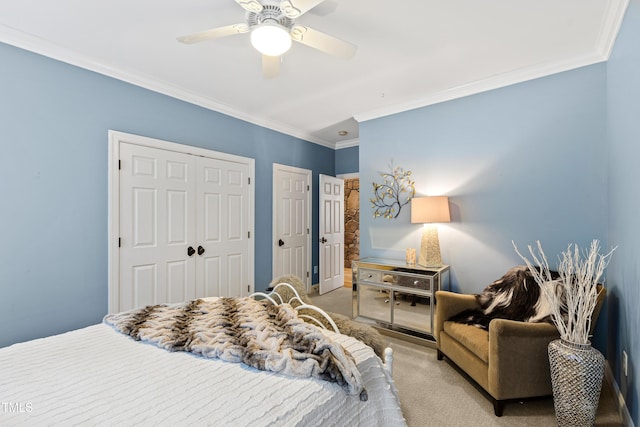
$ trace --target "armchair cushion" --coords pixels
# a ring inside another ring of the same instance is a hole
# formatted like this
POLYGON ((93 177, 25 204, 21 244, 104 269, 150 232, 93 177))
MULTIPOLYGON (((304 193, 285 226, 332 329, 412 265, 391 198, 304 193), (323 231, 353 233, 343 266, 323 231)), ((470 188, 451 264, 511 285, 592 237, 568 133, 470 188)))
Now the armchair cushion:
POLYGON ((469 325, 458 323, 451 321, 444 321, 444 331, 449 335, 454 338, 460 343, 484 362, 489 363, 489 333, 485 330, 469 325))

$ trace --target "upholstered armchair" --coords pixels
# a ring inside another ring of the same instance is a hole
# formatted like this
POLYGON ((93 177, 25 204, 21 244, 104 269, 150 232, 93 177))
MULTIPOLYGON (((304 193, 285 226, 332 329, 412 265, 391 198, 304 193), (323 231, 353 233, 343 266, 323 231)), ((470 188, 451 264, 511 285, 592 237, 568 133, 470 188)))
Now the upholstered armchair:
MULTIPOLYGON (((553 340, 559 338, 556 327, 549 323, 531 323, 502 319, 492 319, 488 331, 469 325, 448 321, 453 316, 467 309, 478 309, 479 305, 474 295, 440 291, 436 293, 436 315, 434 332, 437 345, 437 359, 441 360, 446 357, 463 371, 488 393, 493 403, 495 416, 502 416, 505 402, 509 400, 551 395, 552 391, 547 346, 553 340)), ((592 318, 592 332, 599 314, 606 291, 602 288, 592 318)))

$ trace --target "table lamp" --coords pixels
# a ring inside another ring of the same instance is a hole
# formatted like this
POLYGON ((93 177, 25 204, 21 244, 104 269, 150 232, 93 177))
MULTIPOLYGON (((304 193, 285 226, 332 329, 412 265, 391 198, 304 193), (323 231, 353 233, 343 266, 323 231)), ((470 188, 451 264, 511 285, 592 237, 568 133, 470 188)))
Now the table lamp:
POLYGON ((425 267, 442 267, 440 248, 437 227, 436 223, 443 222, 450 222, 450 213, 448 200, 448 196, 434 196, 432 197, 415 197, 411 199, 411 223, 420 223, 424 224, 420 250, 418 264, 425 267))

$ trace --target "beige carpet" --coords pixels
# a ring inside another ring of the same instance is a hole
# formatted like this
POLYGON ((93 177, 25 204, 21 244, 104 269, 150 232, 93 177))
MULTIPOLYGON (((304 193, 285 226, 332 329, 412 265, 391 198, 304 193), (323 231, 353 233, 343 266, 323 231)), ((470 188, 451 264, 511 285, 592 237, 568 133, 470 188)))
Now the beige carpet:
MULTIPOLYGON (((506 404, 503 417, 495 417, 492 404, 471 382, 446 361, 437 361, 435 349, 419 345, 400 339, 389 337, 389 345, 394 351, 394 377, 405 418, 410 427, 505 426, 557 426, 554 415, 553 400, 548 398, 506 404)), ((321 296, 314 292, 309 295, 317 306, 327 310, 351 316, 351 289, 343 287, 321 296)), ((623 426, 610 388, 605 382, 595 425, 612 427, 623 426)))

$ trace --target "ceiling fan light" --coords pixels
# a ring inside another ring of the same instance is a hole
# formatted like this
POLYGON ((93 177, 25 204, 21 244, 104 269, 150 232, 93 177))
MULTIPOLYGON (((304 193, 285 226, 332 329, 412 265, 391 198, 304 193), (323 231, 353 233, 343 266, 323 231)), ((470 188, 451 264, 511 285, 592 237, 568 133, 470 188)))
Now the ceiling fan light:
POLYGON ((291 48, 291 38, 287 30, 280 25, 273 23, 265 23, 253 28, 251 34, 251 44, 261 53, 268 56, 280 56, 291 48))

